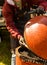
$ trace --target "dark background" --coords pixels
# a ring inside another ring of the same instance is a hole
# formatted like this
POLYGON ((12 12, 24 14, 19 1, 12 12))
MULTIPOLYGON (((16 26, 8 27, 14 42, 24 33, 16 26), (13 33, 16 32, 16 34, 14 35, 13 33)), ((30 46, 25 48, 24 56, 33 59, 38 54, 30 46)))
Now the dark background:
POLYGON ((0 6, 4 6, 3 5, 5 1, 6 0, 0 0, 0 6))

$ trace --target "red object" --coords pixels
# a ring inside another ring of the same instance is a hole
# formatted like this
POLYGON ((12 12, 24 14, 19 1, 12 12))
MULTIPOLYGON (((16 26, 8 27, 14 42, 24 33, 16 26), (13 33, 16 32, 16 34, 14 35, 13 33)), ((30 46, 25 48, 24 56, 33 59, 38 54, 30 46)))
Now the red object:
MULTIPOLYGON (((15 11, 16 12, 17 12, 16 8, 18 7, 15 5, 13 5, 15 4, 10 2, 14 0, 6 0, 6 1, 3 7, 3 15, 5 19, 6 23, 6 26, 11 35, 12 35, 15 39, 17 34, 20 35, 17 28, 16 27, 13 20, 13 14, 14 16, 13 12, 10 8, 14 9, 15 11), (7 3, 7 1, 8 1, 8 2, 7 3)), ((32 6, 30 5, 35 5, 36 4, 40 6, 41 4, 46 10, 47 6, 47 1, 45 0, 22 0, 22 7, 25 8, 26 3, 25 5, 26 1, 29 5, 30 8, 32 6)))
POLYGON ((33 20, 32 18, 29 22, 31 23, 28 23, 25 25, 24 36, 26 42, 31 51, 32 51, 40 57, 45 58, 43 59, 47 59, 47 17, 43 16, 38 16, 37 18, 36 16, 33 20))

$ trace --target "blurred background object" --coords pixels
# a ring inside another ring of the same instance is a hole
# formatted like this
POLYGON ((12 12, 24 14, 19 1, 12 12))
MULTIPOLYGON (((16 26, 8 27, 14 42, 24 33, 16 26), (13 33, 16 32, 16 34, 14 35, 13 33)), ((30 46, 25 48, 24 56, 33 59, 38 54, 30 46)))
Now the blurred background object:
POLYGON ((5 1, 6 0, 0 0, 0 6, 4 6, 3 5, 5 1))
POLYGON ((0 0, 0 65, 11 65, 11 59, 10 46, 10 40, 9 33, 6 28, 5 20, 2 15, 2 8, 5 1, 6 0, 0 0))

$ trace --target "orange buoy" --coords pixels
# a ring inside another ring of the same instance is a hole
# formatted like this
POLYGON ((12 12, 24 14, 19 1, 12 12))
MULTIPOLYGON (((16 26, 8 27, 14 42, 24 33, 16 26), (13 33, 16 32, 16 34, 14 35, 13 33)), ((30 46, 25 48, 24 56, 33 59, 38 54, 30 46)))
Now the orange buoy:
MULTIPOLYGON (((25 26, 24 35, 25 41, 31 51, 32 51, 37 55, 40 57, 45 58, 43 59, 47 59, 47 17, 42 16, 38 16, 34 18, 30 20, 29 19, 29 23, 28 21, 25 26)), ((25 62, 18 56, 16 56, 16 65, 44 65, 42 64, 38 64, 30 62, 25 62)))
POLYGON ((31 51, 32 51, 40 57, 45 58, 43 59, 47 59, 47 17, 43 16, 37 16, 39 17, 34 17, 36 18, 32 19, 28 22, 27 23, 25 26, 24 35, 25 40, 27 44, 31 51), (29 22, 30 22, 30 23, 29 24, 29 22))

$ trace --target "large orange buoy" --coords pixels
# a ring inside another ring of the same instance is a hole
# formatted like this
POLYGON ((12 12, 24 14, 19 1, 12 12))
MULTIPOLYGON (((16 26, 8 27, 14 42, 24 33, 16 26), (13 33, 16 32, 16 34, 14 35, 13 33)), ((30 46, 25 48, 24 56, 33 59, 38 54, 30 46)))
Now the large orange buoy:
MULTIPOLYGON (((26 23, 24 32, 24 36, 26 43, 31 51, 32 51, 37 55, 40 57, 45 58, 43 59, 47 59, 47 17, 42 16, 38 16, 34 18, 30 20, 28 20, 30 21, 26 23)), ((30 62, 26 62, 22 61, 22 59, 18 56, 16 56, 16 65, 44 65, 42 64, 38 64, 30 62)))
POLYGON ((36 18, 32 19, 25 25, 24 36, 26 42, 31 51, 32 51, 40 57, 45 58, 43 59, 47 59, 47 17, 43 16, 37 16, 39 17, 34 17, 36 18))

